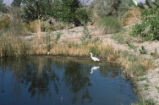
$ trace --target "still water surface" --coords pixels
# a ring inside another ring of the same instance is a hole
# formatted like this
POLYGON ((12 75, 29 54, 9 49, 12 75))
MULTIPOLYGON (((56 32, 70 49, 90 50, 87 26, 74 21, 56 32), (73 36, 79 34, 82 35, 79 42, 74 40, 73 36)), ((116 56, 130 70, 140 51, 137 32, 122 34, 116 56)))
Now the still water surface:
POLYGON ((105 65, 97 63, 91 62, 88 60, 81 61, 75 60, 66 60, 66 58, 41 57, 40 57, 31 57, 18 59, 13 58, 5 59, 0 59, 0 105, 130 105, 136 102, 137 99, 134 93, 130 84, 130 81, 126 80, 122 73, 120 72, 119 68, 111 65, 105 65))

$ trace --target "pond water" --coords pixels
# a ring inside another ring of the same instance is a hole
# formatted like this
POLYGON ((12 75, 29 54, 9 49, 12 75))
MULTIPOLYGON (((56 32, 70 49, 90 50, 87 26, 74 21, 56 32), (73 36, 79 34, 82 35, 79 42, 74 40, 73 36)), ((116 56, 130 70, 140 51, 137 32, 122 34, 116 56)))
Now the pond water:
POLYGON ((14 58, 0 59, 0 105, 130 105, 137 101, 136 95, 134 94, 129 80, 126 80, 124 76, 120 71, 119 67, 115 67, 114 65, 108 64, 95 63, 88 60, 83 60, 49 57, 31 57, 27 58, 22 58, 16 59, 14 58))

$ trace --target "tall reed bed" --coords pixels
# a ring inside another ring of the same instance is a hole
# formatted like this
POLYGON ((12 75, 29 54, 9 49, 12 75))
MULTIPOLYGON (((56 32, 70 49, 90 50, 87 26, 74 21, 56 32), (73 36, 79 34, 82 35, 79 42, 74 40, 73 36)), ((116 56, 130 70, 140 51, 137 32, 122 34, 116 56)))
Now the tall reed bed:
POLYGON ((90 52, 92 52, 95 56, 99 56, 101 58, 105 58, 110 55, 114 55, 115 57, 116 53, 116 52, 111 45, 107 44, 103 45, 98 43, 94 43, 82 44, 78 44, 68 43, 66 44, 61 44, 51 45, 53 46, 50 51, 50 54, 55 55, 62 55, 77 56, 83 56, 88 57, 90 52))
MULTIPOLYGON (((147 59, 139 57, 135 55, 132 55, 126 52, 118 51, 117 51, 109 44, 94 43, 92 42, 85 44, 65 43, 56 43, 56 41, 55 41, 50 44, 50 46, 49 55, 53 55, 70 56, 83 57, 87 57, 87 59, 90 55, 89 54, 91 51, 94 55, 95 56, 99 57, 100 59, 104 61, 108 61, 115 62, 121 65, 124 69, 123 69, 128 75, 132 77, 137 76, 143 75, 146 71, 150 69, 155 68, 155 64, 154 63, 151 59, 147 59)), ((1 36, 0 39, 0 56, 3 57, 9 56, 34 55, 48 55, 47 44, 44 44, 46 43, 38 44, 37 42, 33 41, 32 42, 22 41, 22 39, 9 35, 11 36, 5 35, 7 36, 1 36)))
MULTIPOLYGON (((56 43, 55 39, 53 43, 51 40, 50 44, 50 48, 49 53, 51 55, 57 55, 70 56, 85 57, 89 57, 89 53, 91 52, 96 56, 100 57, 101 58, 105 58, 110 55, 111 55, 115 56, 117 52, 115 51, 111 45, 107 44, 101 45, 103 44, 97 43, 92 43, 92 42, 85 44, 68 43, 56 43)), ((47 44, 37 44, 33 42, 31 45, 32 45, 30 52, 29 50, 30 54, 47 54, 48 52, 47 48, 47 44)))
POLYGON ((14 36, 4 35, 6 36, 0 36, 0 57, 15 56, 23 55, 27 55, 28 53, 27 52, 29 48, 29 46, 18 38, 17 38, 14 36))

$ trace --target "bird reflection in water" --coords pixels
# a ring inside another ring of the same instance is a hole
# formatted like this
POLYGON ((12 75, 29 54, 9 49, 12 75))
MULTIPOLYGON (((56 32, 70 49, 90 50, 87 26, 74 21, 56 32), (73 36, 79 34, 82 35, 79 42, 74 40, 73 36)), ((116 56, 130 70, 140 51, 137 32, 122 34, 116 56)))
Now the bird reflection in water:
POLYGON ((99 70, 100 67, 98 66, 93 66, 91 69, 90 75, 91 74, 93 74, 93 72, 99 70))

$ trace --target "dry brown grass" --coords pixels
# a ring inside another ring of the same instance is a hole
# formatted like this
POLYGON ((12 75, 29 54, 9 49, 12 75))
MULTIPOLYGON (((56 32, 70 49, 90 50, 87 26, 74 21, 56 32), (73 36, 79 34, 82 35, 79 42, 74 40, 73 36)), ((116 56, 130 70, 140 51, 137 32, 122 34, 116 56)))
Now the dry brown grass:
POLYGON ((126 74, 130 77, 138 76, 143 75, 149 70, 155 68, 155 62, 154 64, 153 60, 149 59, 147 59, 137 56, 129 54, 125 52, 121 52, 119 58, 117 59, 117 63, 118 63, 125 69, 123 69, 126 74))
POLYGON ((137 23, 138 22, 141 20, 141 10, 138 8, 133 8, 129 10, 128 11, 125 16, 123 23, 124 27, 125 26, 137 23))
MULTIPOLYGON (((115 57, 117 52, 115 51, 114 50, 112 46, 108 44, 102 45, 103 44, 93 43, 83 44, 67 43, 60 43, 56 44, 55 41, 54 42, 50 44, 50 48, 51 46, 49 53, 51 55, 56 55, 73 56, 80 56, 89 57, 89 52, 92 52, 91 48, 92 49, 93 47, 93 53, 97 56, 101 58, 106 58, 106 57, 111 55, 115 57)), ((41 44, 40 46, 37 42, 37 44, 31 44, 34 46, 30 47, 33 49, 31 49, 30 54, 47 54, 47 51, 48 53, 46 46, 47 48, 46 44, 41 44)))
POLYGON ((26 26, 25 28, 29 31, 33 32, 34 33, 40 32, 39 31, 39 26, 40 28, 39 21, 38 20, 34 20, 34 21, 29 22, 29 24, 23 23, 25 27, 26 26))
POLYGON ((55 45, 50 51, 51 54, 54 55, 61 55, 76 56, 84 56, 88 55, 89 50, 86 48, 88 46, 80 46, 72 44, 62 44, 58 45, 57 46, 55 45))

